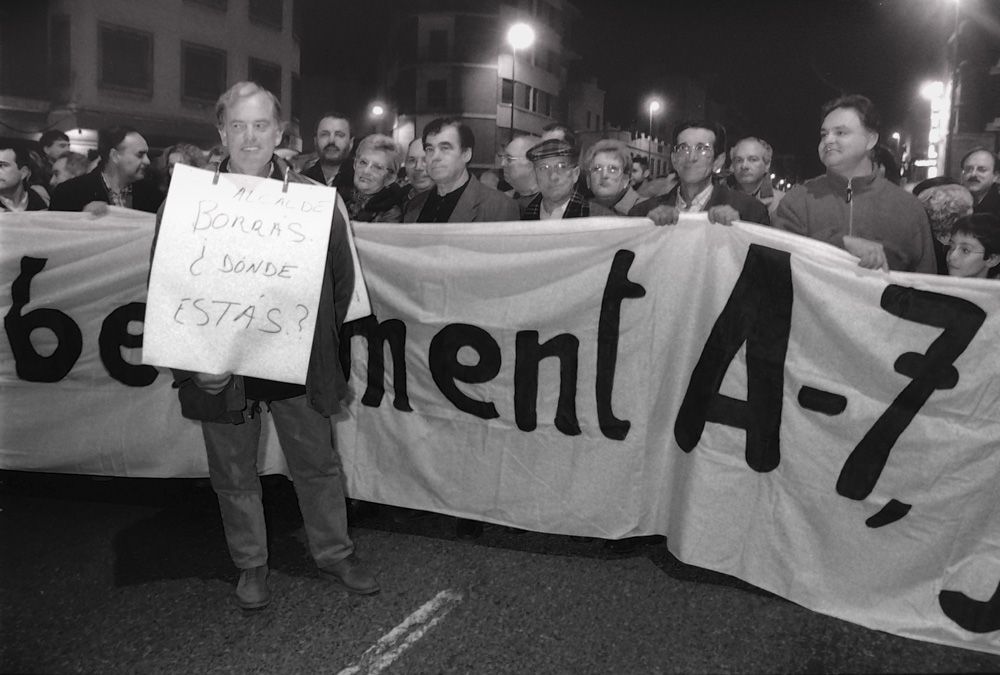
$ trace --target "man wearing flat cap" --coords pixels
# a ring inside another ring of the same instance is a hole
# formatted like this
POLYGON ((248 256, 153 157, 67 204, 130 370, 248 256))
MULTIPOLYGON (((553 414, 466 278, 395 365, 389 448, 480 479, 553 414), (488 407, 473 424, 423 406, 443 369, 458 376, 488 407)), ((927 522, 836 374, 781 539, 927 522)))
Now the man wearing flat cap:
POLYGON ((522 220, 540 220, 615 215, 612 210, 586 198, 577 187, 577 182, 580 176, 579 151, 567 141, 559 139, 549 139, 531 148, 527 153, 527 157, 533 164, 540 193, 523 209, 522 220))

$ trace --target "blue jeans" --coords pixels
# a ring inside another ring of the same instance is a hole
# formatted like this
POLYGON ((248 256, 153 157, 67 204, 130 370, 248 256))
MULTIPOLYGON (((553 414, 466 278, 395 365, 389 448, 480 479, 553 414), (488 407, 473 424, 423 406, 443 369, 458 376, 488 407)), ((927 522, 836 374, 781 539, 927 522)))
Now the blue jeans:
MULTIPOLYGON (((355 547, 348 534, 345 496, 340 459, 334 447, 330 421, 308 406, 305 395, 270 403, 271 413, 298 498, 311 553, 317 565, 321 567, 340 561, 352 553, 355 547)), ((238 425, 202 421, 211 483, 219 502, 228 548, 236 568, 247 569, 266 564, 268 559, 266 530, 257 465, 262 411, 238 425)))

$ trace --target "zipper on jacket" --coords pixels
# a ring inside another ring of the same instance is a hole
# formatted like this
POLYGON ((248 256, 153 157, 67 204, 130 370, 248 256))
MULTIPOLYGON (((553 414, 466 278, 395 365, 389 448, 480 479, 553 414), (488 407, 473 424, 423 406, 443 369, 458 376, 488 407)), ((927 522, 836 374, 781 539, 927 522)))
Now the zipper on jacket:
POLYGON ((852 179, 848 179, 846 193, 846 201, 849 207, 849 220, 848 235, 853 237, 853 196, 852 179))

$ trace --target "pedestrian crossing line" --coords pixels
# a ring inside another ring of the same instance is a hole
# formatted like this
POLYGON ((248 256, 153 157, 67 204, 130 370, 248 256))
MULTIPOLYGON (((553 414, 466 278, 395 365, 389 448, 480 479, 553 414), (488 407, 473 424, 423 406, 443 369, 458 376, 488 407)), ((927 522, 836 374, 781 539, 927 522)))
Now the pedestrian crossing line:
POLYGON ((340 671, 337 675, 376 675, 387 668, 447 615, 464 598, 461 593, 449 589, 442 591, 411 614, 401 623, 381 638, 361 655, 357 663, 340 671))

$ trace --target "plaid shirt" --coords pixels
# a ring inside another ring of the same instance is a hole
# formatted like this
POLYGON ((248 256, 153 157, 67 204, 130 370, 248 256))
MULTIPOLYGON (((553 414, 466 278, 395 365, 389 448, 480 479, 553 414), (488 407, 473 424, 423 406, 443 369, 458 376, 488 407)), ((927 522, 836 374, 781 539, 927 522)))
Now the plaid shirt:
MULTIPOLYGON (((571 194, 563 215, 563 219, 570 218, 590 217, 590 203, 577 188, 575 188, 571 194)), ((538 194, 524 209, 522 215, 522 220, 540 220, 542 195, 538 194)))

